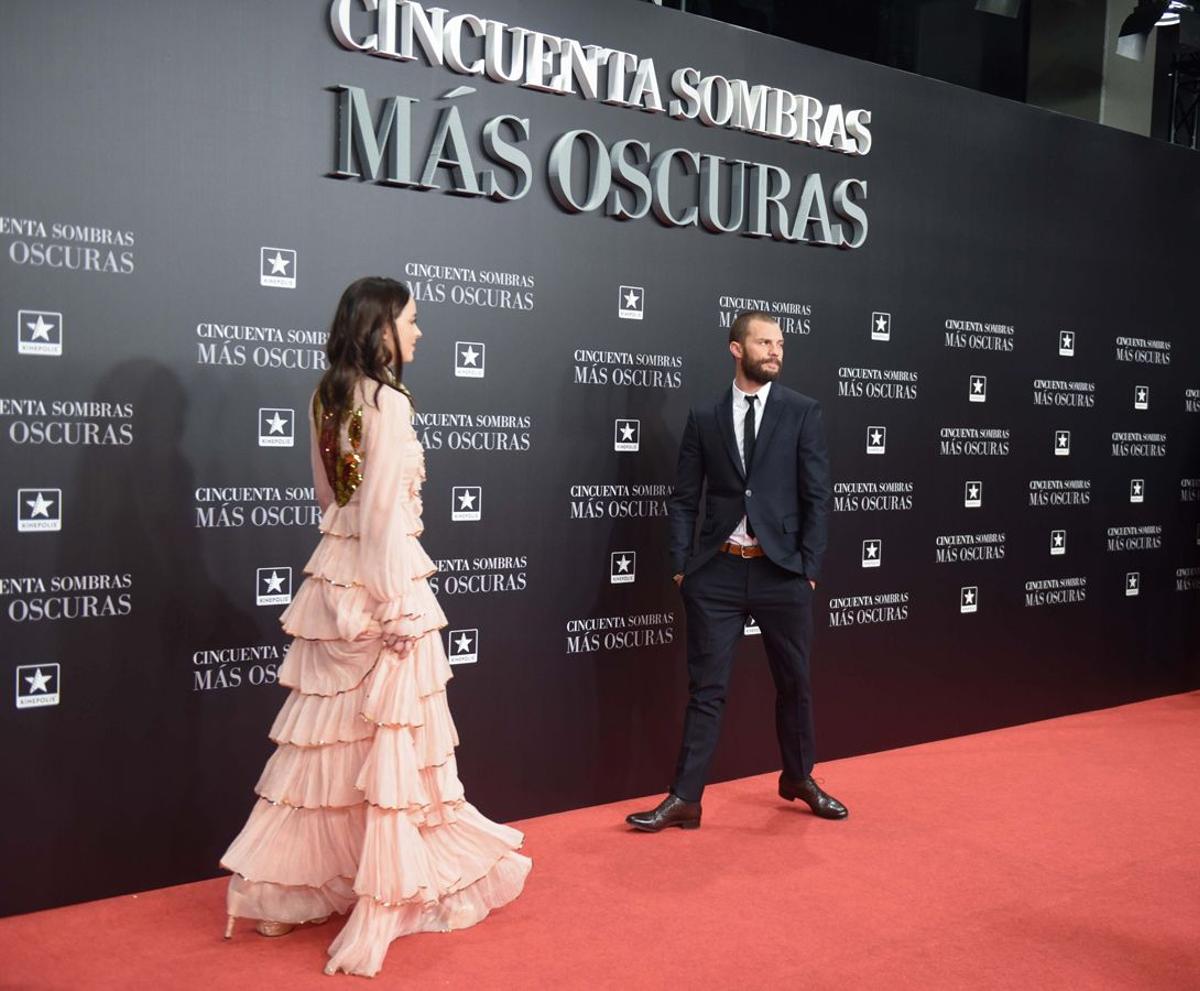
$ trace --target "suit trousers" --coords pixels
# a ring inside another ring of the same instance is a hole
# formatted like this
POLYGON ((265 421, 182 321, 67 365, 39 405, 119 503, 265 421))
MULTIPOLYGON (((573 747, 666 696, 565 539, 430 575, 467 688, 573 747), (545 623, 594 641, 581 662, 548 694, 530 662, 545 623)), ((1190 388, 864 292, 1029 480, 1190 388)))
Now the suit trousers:
POLYGON ((681 591, 685 605, 689 691, 682 745, 671 792, 685 801, 700 801, 718 739, 736 647, 742 635, 747 616, 753 616, 760 628, 776 691, 775 721, 784 774, 792 780, 803 781, 811 771, 814 763, 812 710, 809 661, 812 630, 812 588, 804 577, 780 567, 765 557, 746 559, 722 551, 684 580, 681 591))

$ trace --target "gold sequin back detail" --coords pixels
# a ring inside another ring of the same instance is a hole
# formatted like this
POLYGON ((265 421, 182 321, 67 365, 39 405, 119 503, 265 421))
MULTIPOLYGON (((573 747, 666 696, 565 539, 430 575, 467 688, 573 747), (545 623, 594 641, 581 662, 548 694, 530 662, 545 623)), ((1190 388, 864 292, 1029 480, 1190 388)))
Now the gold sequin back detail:
POLYGON ((344 418, 339 418, 334 411, 322 412, 318 400, 314 398, 314 414, 319 416, 320 427, 319 442, 321 460, 338 506, 346 506, 363 480, 363 458, 362 449, 363 427, 363 410, 361 405, 348 412, 344 418), (346 425, 346 449, 342 447, 342 424, 346 425))

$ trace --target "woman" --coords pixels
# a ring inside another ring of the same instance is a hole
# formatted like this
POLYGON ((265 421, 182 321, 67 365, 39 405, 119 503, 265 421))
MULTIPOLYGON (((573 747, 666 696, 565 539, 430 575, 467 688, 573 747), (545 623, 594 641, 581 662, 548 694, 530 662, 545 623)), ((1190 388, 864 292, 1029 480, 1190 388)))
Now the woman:
POLYGON ((318 500, 323 508, 322 538, 305 569, 308 576, 281 621, 293 638, 279 681, 292 690, 269 734, 278 746, 258 780, 256 806, 221 862, 234 873, 228 890, 228 938, 238 917, 258 919, 258 932, 271 936, 351 910, 349 919, 331 945, 326 973, 376 974, 392 939, 412 932, 454 930, 472 925, 519 894, 532 861, 516 852, 524 840, 519 832, 491 822, 465 801, 455 762, 456 735, 444 691, 451 674, 438 631, 447 622, 426 580, 436 569, 419 544, 424 452, 411 423, 411 396, 399 380, 420 336, 414 302, 404 284, 386 278, 364 278, 347 287, 339 303, 327 344, 329 366, 313 398, 313 469, 318 500))

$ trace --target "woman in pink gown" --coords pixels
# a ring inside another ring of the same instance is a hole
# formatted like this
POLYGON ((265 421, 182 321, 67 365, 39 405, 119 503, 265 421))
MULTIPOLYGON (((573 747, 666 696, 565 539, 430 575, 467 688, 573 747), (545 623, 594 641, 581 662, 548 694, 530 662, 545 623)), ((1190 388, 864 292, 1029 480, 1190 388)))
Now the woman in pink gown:
POLYGON ((392 939, 409 933, 468 928, 519 895, 532 862, 519 853, 523 835, 483 817, 464 797, 453 754, 458 741, 444 689, 452 674, 438 632, 447 622, 426 578, 437 569, 419 544, 424 453, 412 425, 412 404, 399 376, 420 338, 414 302, 402 282, 368 277, 349 286, 341 298, 328 340, 329 366, 313 399, 313 473, 323 513, 320 542, 305 568, 307 578, 281 620, 293 640, 278 678, 291 691, 268 734, 277 745, 255 788, 258 798, 246 824, 221 861, 233 873, 228 890, 228 937, 237 917, 256 919, 263 935, 281 935, 300 923, 320 923, 333 913, 351 913, 330 947, 326 973, 377 974, 392 939))

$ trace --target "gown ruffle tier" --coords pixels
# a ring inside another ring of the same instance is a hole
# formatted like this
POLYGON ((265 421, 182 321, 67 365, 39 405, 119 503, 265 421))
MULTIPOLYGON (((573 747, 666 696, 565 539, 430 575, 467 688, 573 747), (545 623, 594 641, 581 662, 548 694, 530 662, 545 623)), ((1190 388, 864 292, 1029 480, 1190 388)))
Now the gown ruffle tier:
POLYGON ((227 901, 230 916, 295 923, 351 912, 331 946, 327 971, 372 975, 380 970, 390 942, 403 934, 467 928, 519 895, 532 862, 518 852, 524 837, 516 830, 490 821, 465 800, 454 757, 458 741, 445 690, 452 673, 438 632, 447 622, 427 579, 437 569, 419 544, 424 453, 411 424, 411 404, 399 391, 383 388, 373 408, 374 385, 359 394, 363 410, 361 483, 345 506, 336 505, 314 437, 313 463, 318 499, 324 508, 320 542, 305 567, 307 577, 281 621, 293 640, 278 677, 291 691, 268 734, 277 746, 256 785, 257 800, 247 822, 220 862, 232 872, 227 901), (398 650, 382 646, 385 632, 411 638, 398 650))

